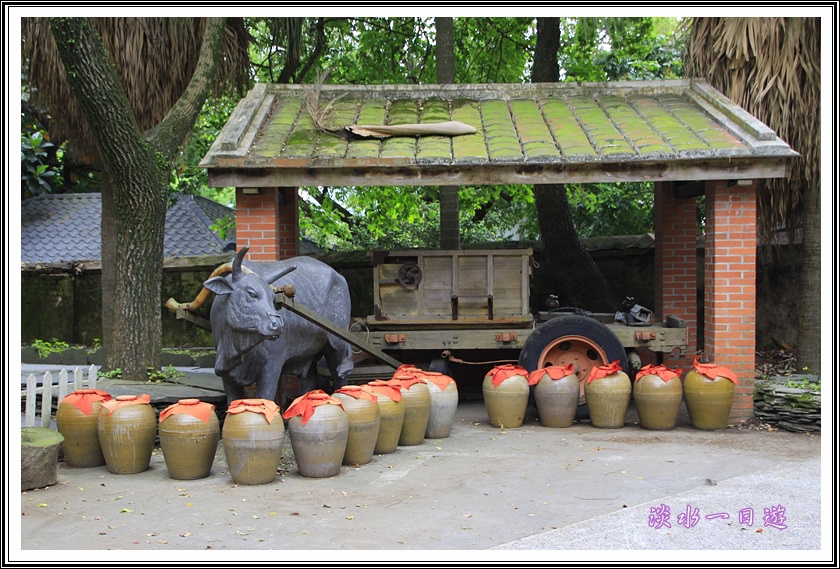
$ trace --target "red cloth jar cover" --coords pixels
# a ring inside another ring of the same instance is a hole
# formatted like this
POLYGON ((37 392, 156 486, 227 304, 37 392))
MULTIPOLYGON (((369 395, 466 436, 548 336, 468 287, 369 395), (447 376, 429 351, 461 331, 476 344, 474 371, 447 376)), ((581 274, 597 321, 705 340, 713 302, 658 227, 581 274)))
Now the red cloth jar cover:
POLYGON ((682 370, 676 369, 670 369, 663 365, 654 365, 650 364, 641 368, 637 374, 635 380, 636 381, 647 375, 653 375, 657 376, 666 382, 681 375, 682 370))
POLYGON ((599 366, 592 368, 587 383, 590 383, 595 380, 603 378, 617 372, 622 371, 619 360, 614 360, 613 362, 604 366, 599 366))
POLYGON ((574 372, 575 364, 568 364, 564 366, 548 366, 544 368, 533 371, 528 376, 528 381, 529 385, 536 385, 546 373, 552 380, 559 380, 576 373, 574 372))
POLYGON ((260 413, 265 416, 267 423, 271 424, 276 415, 280 412, 279 406, 271 400, 263 399, 242 399, 233 401, 228 407, 227 413, 232 414, 236 414, 244 412, 249 412, 260 413))
POLYGON ((215 409, 215 405, 206 402, 202 402, 198 399, 191 398, 189 399, 183 399, 161 411, 159 418, 159 422, 163 422, 169 416, 175 414, 185 414, 190 415, 200 420, 204 423, 208 423, 211 415, 215 409))
POLYGON ((699 356, 697 356, 694 361, 693 365, 694 369, 701 374, 711 379, 715 379, 718 377, 724 377, 732 381, 736 385, 740 384, 737 376, 729 368, 711 363, 705 364, 699 362, 699 356))
POLYGON ((315 408, 322 405, 336 405, 345 410, 340 400, 331 396, 319 389, 308 392, 294 400, 287 410, 283 414, 283 419, 289 419, 295 416, 302 415, 301 425, 305 425, 315 412, 315 408))
POLYGON ((527 380, 529 375, 527 370, 520 366, 509 364, 504 364, 493 368, 487 375, 493 374, 491 381, 494 387, 498 387, 502 382, 510 377, 519 375, 523 377, 527 380))
POLYGON ((367 384, 374 393, 384 395, 391 398, 395 402, 400 401, 402 397, 401 390, 402 385, 400 381, 392 379, 390 380, 376 380, 372 381, 367 384))
POLYGON ((150 403, 150 394, 142 394, 140 395, 124 395, 118 396, 114 399, 109 400, 102 403, 102 406, 108 410, 108 415, 113 414, 116 409, 126 406, 148 404, 150 403))
POLYGON ((109 401, 113 397, 105 391, 93 389, 80 389, 74 391, 66 396, 62 401, 72 405, 87 416, 91 415, 94 401, 109 401))
POLYGON ((377 397, 375 393, 366 386, 352 385, 347 385, 336 390, 335 393, 340 393, 356 399, 362 399, 369 400, 373 402, 377 402, 377 397))
POLYGON ((436 385, 441 391, 445 391, 448 386, 454 382, 453 378, 440 372, 424 371, 420 377, 424 379, 427 379, 436 385))

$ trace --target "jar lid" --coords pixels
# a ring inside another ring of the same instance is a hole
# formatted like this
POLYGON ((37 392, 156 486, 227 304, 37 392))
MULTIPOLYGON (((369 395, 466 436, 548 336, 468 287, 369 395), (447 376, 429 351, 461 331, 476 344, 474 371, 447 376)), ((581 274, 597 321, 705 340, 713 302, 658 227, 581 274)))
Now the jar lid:
POLYGON ((190 398, 188 399, 183 399, 178 401, 178 404, 183 405, 196 405, 200 403, 200 400, 195 398, 190 398))

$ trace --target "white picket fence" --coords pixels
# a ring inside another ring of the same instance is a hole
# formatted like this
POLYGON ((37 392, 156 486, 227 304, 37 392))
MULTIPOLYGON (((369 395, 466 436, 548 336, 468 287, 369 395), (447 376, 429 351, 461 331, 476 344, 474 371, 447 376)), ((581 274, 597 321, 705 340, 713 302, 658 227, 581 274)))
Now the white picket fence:
POLYGON ((78 389, 96 389, 97 369, 92 365, 86 373, 78 366, 73 373, 72 382, 66 369, 62 369, 58 374, 58 384, 53 384, 53 374, 48 371, 44 373, 40 387, 35 374, 30 374, 26 381, 26 388, 21 390, 21 398, 25 400, 24 427, 49 427, 53 418, 53 397, 57 395, 56 402, 60 402, 66 395, 78 389), (41 395, 41 408, 40 417, 38 413, 38 395, 41 395))

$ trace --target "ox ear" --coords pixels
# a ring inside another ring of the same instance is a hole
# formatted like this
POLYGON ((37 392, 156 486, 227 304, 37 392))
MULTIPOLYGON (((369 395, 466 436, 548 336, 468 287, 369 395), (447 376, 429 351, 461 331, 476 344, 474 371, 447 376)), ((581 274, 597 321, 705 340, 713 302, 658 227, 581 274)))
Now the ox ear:
POLYGON ((204 283, 204 287, 218 295, 230 295, 234 290, 234 288, 228 280, 221 276, 217 276, 208 280, 204 283))

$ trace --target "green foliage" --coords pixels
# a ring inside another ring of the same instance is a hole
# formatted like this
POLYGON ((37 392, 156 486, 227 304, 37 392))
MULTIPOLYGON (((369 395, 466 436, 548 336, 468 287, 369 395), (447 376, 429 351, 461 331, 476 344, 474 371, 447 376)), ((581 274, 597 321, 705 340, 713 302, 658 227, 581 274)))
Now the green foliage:
POLYGON ((600 81, 666 79, 682 77, 682 58, 684 38, 675 32, 679 22, 676 18, 594 18, 561 18, 561 43, 559 54, 562 80, 583 82, 600 81))
POLYGON ((225 191, 217 189, 208 189, 208 177, 207 170, 198 166, 215 140, 238 102, 238 98, 234 94, 225 97, 215 98, 208 98, 199 114, 190 137, 180 154, 173 163, 173 170, 169 183, 170 195, 184 194, 201 195, 232 206, 234 199, 234 189, 230 188, 225 191))
POLYGON ((116 368, 106 371, 101 370, 96 373, 99 378, 114 379, 122 379, 123 373, 122 368, 116 368))
POLYGON ((632 235, 653 232, 653 209, 654 195, 652 183, 636 182, 619 182, 612 184, 603 183, 593 184, 567 184, 566 189, 574 223, 580 237, 623 235, 632 235))
MULTIPOLYGON (((440 224, 439 189, 431 186, 409 187, 371 187, 307 188, 306 195, 322 205, 316 208, 311 200, 301 204, 301 230, 307 238, 324 248, 342 250, 394 249, 422 247, 433 248, 439 246, 440 224)), ((529 240, 538 239, 539 233, 531 185, 505 185, 501 186, 471 186, 459 188, 461 243, 468 244, 516 239, 529 240)))
POLYGON ((184 372, 179 371, 175 367, 170 365, 158 370, 149 369, 147 374, 150 381, 154 381, 158 382, 185 376, 184 372))
POLYGON ((807 377, 803 377, 798 379, 792 379, 784 383, 785 386, 790 388, 807 389, 811 391, 821 391, 821 379, 814 382, 810 381, 807 377))
POLYGON ((220 239, 224 240, 228 238, 228 236, 236 226, 235 215, 229 214, 222 218, 216 220, 210 225, 210 229, 218 235, 220 239))
POLYGON ((65 342, 53 338, 51 342, 38 339, 34 340, 32 345, 37 351, 40 358, 45 358, 51 353, 60 353, 69 348, 69 344, 65 342))
POLYGON ((24 198, 37 196, 46 193, 52 193, 54 189, 63 185, 59 169, 48 161, 49 151, 55 146, 45 138, 46 134, 43 130, 34 130, 25 127, 21 132, 21 155, 22 181, 25 188, 24 198))
MULTIPOLYGON (((183 376, 186 375, 172 366, 167 366, 158 370, 156 370, 151 368, 147 371, 148 381, 152 381, 159 382, 183 376)), ((115 368, 108 371, 100 371, 97 373, 98 377, 108 379, 123 379, 123 370, 120 368, 115 368)))

